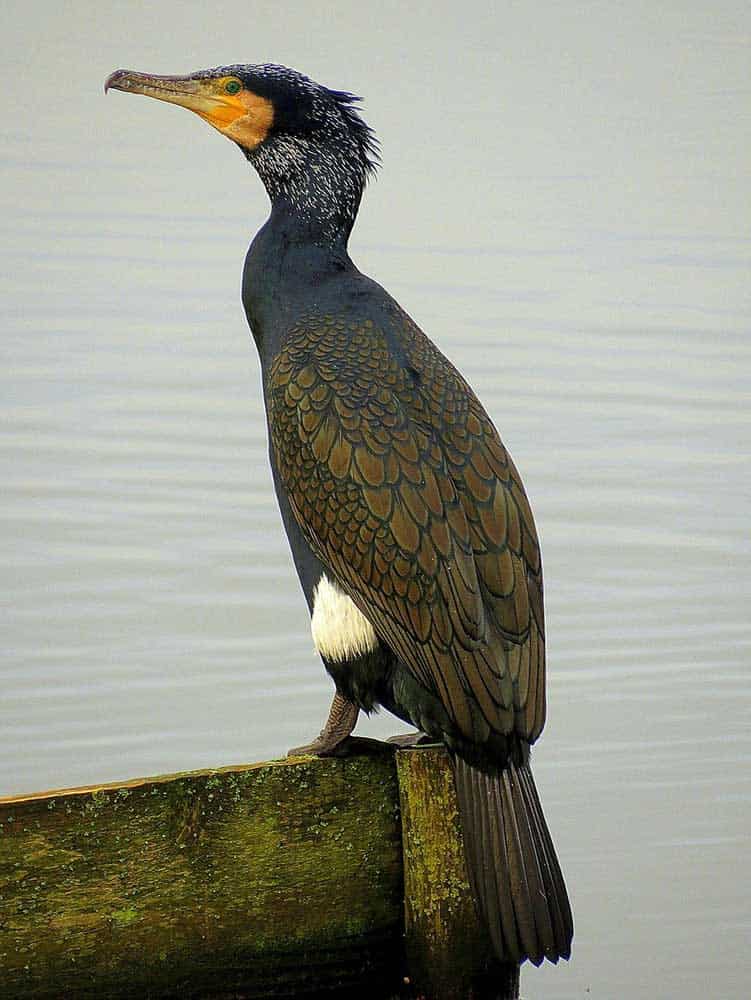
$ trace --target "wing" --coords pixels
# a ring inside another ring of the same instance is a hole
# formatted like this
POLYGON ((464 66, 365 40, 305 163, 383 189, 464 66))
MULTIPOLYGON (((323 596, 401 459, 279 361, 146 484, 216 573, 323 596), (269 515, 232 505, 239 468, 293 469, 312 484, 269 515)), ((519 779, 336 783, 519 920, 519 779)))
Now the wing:
POLYGON ((366 320, 360 327, 320 319, 293 330, 272 366, 267 390, 274 455, 294 514, 312 548, 410 672, 440 700, 467 740, 484 743, 490 731, 535 739, 544 724, 544 635, 540 557, 532 516, 517 473, 486 414, 461 376, 404 314, 400 314, 400 345, 407 352, 398 362, 382 331, 366 320))

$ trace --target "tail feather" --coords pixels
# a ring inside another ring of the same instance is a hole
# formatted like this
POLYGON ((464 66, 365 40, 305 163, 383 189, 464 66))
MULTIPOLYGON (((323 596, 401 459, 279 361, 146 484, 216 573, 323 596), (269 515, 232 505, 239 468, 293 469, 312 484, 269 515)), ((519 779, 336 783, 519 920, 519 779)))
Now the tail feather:
POLYGON ((544 930, 542 938, 544 956, 555 962, 561 955, 561 942, 566 941, 566 933, 561 913, 560 895, 566 896, 565 884, 556 881, 549 859, 549 854, 553 849, 542 814, 536 809, 534 800, 530 798, 525 775, 521 774, 519 778, 519 790, 524 803, 519 807, 523 809, 529 823, 531 839, 545 845, 546 850, 541 851, 536 857, 541 888, 538 898, 542 904, 539 909, 544 930))
POLYGON ((455 756, 455 774, 470 882, 481 917, 487 926, 498 960, 518 962, 528 959, 538 966, 546 958, 553 962, 569 957, 573 926, 568 896, 528 763, 518 765, 510 761, 503 769, 483 769, 455 756))
POLYGON ((534 958, 530 952, 530 960, 540 962, 546 956, 556 952, 550 904, 542 871, 545 864, 544 856, 539 858, 535 845, 540 842, 539 833, 522 795, 520 777, 512 768, 504 772, 504 783, 509 785, 511 792, 511 804, 519 843, 521 847, 525 873, 537 936, 537 951, 534 958))
MULTIPOLYGON (((491 831, 489 853, 487 843, 483 837, 476 838, 476 850, 481 860, 476 872, 484 874, 489 873, 491 881, 489 888, 495 895, 497 901, 488 900, 488 904, 494 902, 499 913, 500 921, 491 936, 498 940, 494 941, 497 955, 509 949, 519 953, 522 947, 519 938, 512 897, 502 877, 510 866, 501 805, 498 785, 490 789, 483 788, 482 773, 478 771, 473 774, 474 794, 476 798, 477 822, 475 829, 482 830, 486 821, 491 831), (488 791, 497 799, 494 805, 486 800, 488 791), (499 865, 492 862, 495 857, 502 859, 499 865), (490 805, 489 816, 485 815, 490 805)), ((487 921, 492 925, 493 916, 488 905, 487 921)), ((480 900, 479 894, 475 891, 475 899, 480 900)))
MULTIPOLYGON (((538 931, 532 898, 537 887, 532 880, 532 872, 527 872, 524 860, 524 849, 522 833, 519 828, 511 787, 510 772, 507 768, 500 775, 500 780, 490 786, 497 794, 500 790, 500 815, 503 823, 506 840, 508 867, 507 875, 510 886, 511 899, 523 950, 533 963, 538 963, 541 959, 541 948, 538 938, 538 931)), ((497 871, 500 891, 504 891, 502 871, 497 871)))
POLYGON ((522 791, 527 805, 528 814, 534 821, 539 838, 546 848, 540 855, 546 894, 552 905, 550 910, 553 921, 553 930, 556 949, 560 957, 568 959, 570 955, 573 932, 573 918, 565 884, 552 841, 543 813, 543 809, 528 765, 520 771, 522 791))

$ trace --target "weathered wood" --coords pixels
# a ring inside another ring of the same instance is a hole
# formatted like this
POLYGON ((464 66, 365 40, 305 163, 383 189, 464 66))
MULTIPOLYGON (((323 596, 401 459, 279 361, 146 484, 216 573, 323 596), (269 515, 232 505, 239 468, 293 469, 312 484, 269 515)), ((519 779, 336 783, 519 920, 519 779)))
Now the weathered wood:
POLYGON ((399 995, 422 1000, 506 1000, 517 996, 518 970, 493 967, 485 931, 476 918, 467 881, 451 766, 443 749, 417 749, 380 753, 341 759, 297 759, 0 800, 0 996, 5 1000, 198 998, 210 1000, 354 996, 378 1000, 399 995))
POLYGON ((357 996, 384 997, 394 993, 401 973, 402 879, 398 798, 392 754, 337 760, 298 760, 196 773, 0 801, 0 993, 5 1000, 56 998, 247 997, 357 996))
POLYGON ((513 1000, 518 997, 519 971, 517 966, 498 966, 494 961, 487 933, 480 923, 472 900, 466 869, 453 773, 448 754, 441 747, 398 751, 396 756, 402 821, 405 905, 405 944, 409 971, 419 993, 433 1000, 513 1000))

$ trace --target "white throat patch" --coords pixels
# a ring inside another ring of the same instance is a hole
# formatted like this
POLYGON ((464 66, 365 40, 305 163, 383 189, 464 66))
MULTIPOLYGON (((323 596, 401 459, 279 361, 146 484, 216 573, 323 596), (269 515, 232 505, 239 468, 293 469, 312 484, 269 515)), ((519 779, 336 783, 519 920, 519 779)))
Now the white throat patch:
POLYGON ((378 647, 378 639, 372 626, 350 598, 333 582, 323 573, 314 591, 314 601, 311 628, 314 643, 318 652, 327 659, 336 662, 343 662, 373 651, 378 647))

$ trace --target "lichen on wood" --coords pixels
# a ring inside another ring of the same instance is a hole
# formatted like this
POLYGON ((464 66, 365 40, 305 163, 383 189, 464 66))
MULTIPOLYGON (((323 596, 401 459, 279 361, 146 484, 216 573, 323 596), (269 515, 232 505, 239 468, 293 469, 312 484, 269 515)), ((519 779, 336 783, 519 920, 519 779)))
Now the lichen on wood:
POLYGON ((118 785, 0 800, 0 974, 3 998, 84 998, 312 995, 318 989, 385 996, 399 973, 402 890, 400 829, 393 759, 387 755, 323 760, 304 759, 186 774, 118 785))
POLYGON ((506 1000, 517 996, 518 969, 493 967, 486 932, 476 918, 468 886, 450 761, 441 748, 398 752, 360 743, 367 755, 335 759, 302 758, 0 800, 0 994, 4 1000, 103 1000, 189 998, 208 1000, 261 1000, 274 997, 406 997, 424 1000, 506 1000))
POLYGON ((448 753, 442 748, 424 748, 399 751, 396 755, 402 825, 405 905, 405 943, 408 966, 423 995, 444 1000, 510 1000, 518 996, 518 967, 498 965, 495 961, 487 932, 480 922, 473 902, 467 874, 453 772, 448 753))

